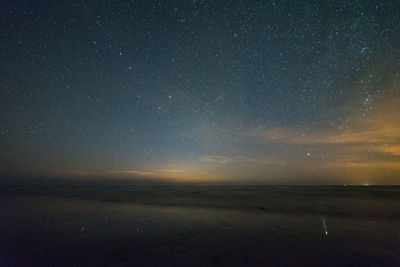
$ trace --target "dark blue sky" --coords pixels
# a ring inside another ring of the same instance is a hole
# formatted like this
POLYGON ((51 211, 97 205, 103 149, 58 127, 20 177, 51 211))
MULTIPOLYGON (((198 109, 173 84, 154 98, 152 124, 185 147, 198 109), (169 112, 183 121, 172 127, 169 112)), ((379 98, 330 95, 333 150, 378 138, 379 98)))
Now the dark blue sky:
POLYGON ((32 1, 4 1, 0 7, 0 172, 5 176, 44 177, 75 179, 93 178, 212 184, 324 183, 398 183, 400 175, 400 82, 400 3, 396 1, 193 1, 32 1))

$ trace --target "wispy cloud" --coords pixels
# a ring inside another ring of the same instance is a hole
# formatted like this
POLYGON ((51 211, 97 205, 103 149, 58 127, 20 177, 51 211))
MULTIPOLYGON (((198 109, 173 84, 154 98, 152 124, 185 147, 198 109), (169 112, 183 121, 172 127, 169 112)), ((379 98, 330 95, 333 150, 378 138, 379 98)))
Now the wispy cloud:
POLYGON ((143 176, 153 176, 157 173, 152 171, 133 170, 132 170, 112 170, 108 172, 111 174, 123 174, 143 176))
POLYGON ((400 171, 400 107, 397 103, 390 105, 379 107, 379 112, 372 112, 366 115, 361 113, 352 114, 343 119, 342 124, 334 128, 314 129, 311 128, 307 129, 292 127, 260 127, 249 132, 249 136, 266 147, 273 145, 279 150, 278 156, 292 163, 302 163, 297 166, 312 168, 325 168, 328 172, 330 167, 333 173, 338 173, 339 169, 358 170, 363 174, 371 170, 380 170, 383 172, 400 171), (281 153, 285 147, 290 153, 281 153), (305 157, 299 157, 299 153, 305 155, 305 157), (315 151, 315 153, 310 153, 307 151, 315 151))
POLYGON ((305 130, 301 130, 294 128, 287 128, 279 127, 258 129, 251 133, 252 135, 265 141, 292 144, 312 144, 316 145, 337 144, 386 144, 400 142, 400 125, 386 125, 383 122, 376 121, 363 124, 359 129, 336 129, 320 131, 305 130))
POLYGON ((263 127, 253 130, 250 135, 269 142, 278 142, 290 144, 320 144, 322 145, 331 144, 393 144, 400 143, 400 125, 399 121, 400 115, 400 106, 389 110, 383 114, 372 114, 367 117, 359 116, 350 116, 344 119, 341 126, 333 128, 313 130, 289 127, 263 127))
POLYGON ((158 179, 166 181, 172 181, 189 182, 194 180, 203 178, 206 173, 196 169, 163 168, 164 169, 135 170, 137 169, 117 170, 112 170, 107 173, 114 175, 121 177, 129 178, 140 177, 147 179, 158 179))
POLYGON ((204 162, 216 164, 227 164, 232 162, 233 160, 232 158, 227 156, 213 155, 204 155, 206 156, 201 156, 199 159, 199 161, 204 162))

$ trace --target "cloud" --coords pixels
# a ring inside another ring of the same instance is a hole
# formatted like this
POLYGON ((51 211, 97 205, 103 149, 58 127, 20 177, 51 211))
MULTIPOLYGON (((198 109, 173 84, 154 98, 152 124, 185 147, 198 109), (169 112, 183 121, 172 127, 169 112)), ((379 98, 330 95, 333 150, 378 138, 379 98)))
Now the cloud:
POLYGON ((112 170, 108 172, 111 174, 125 175, 129 175, 147 177, 168 178, 175 178, 187 176, 191 173, 187 171, 182 169, 160 169, 158 170, 112 170))
POLYGON ((365 162, 359 161, 345 161, 339 162, 341 161, 337 162, 334 162, 330 163, 330 166, 335 167, 333 166, 339 167, 365 169, 376 169, 395 170, 400 171, 400 161, 369 161, 365 162))
POLYGON ((232 162, 233 160, 231 157, 215 155, 204 155, 206 156, 201 156, 199 159, 199 161, 204 162, 218 164, 227 164, 232 162))
POLYGON ((400 136, 400 125, 399 120, 400 116, 400 112, 395 110, 389 110, 385 115, 377 114, 373 114, 369 117, 355 116, 350 116, 343 121, 342 125, 335 128, 308 130, 290 127, 263 127, 253 130, 250 135, 262 140, 269 142, 292 144, 327 145, 343 144, 348 145, 359 145, 379 144, 386 145, 380 150, 391 151, 395 153, 399 152, 400 136))
POLYGON ((400 107, 398 103, 392 104, 387 103, 383 106, 377 106, 377 111, 368 113, 364 116, 362 112, 351 114, 343 119, 341 124, 334 128, 327 128, 307 129, 295 127, 258 127, 247 134, 254 140, 261 143, 266 149, 272 147, 276 150, 275 154, 281 159, 297 165, 301 168, 330 169, 332 173, 338 173, 339 169, 357 170, 361 176, 366 174, 369 170, 381 170, 382 172, 392 172, 397 173, 400 169, 400 107), (302 157, 298 155, 311 155, 308 157, 302 157), (308 154, 311 150, 313 153, 308 154))
POLYGON ((157 173, 151 171, 133 170, 112 170, 108 172, 112 174, 128 174, 140 176, 153 176, 157 173))
POLYGON ((400 137, 400 125, 399 121, 400 115, 400 100, 387 103, 381 107, 376 108, 378 111, 366 114, 362 112, 356 112, 342 119, 342 123, 335 128, 317 129, 308 129, 292 127, 260 127, 250 132, 249 135, 261 140, 269 142, 289 144, 310 145, 377 145, 385 146, 380 148, 381 151, 386 151, 395 153, 399 153, 400 137))
POLYGON ((312 131, 307 131, 294 128, 282 128, 282 127, 258 129, 250 134, 265 141, 290 144, 308 144, 315 145, 354 144, 387 144, 400 142, 400 125, 386 125, 377 121, 372 123, 373 122, 366 123, 357 129, 337 129, 321 131, 322 130, 312 131))
POLYGON ((384 153, 393 155, 400 156, 400 144, 398 145, 392 145, 384 144, 386 145, 378 146, 375 149, 384 153))

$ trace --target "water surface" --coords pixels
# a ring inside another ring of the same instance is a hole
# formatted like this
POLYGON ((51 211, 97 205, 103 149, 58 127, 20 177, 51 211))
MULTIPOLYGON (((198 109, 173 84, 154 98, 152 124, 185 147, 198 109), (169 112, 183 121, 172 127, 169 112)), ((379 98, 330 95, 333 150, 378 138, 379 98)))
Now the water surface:
POLYGON ((0 187, 0 266, 90 265, 95 266, 107 265, 126 266, 135 265, 148 266, 183 265, 187 266, 222 265, 230 266, 293 265, 400 265, 400 187, 319 187, 313 186, 281 187, 94 187, 41 186, 37 187, 0 187))

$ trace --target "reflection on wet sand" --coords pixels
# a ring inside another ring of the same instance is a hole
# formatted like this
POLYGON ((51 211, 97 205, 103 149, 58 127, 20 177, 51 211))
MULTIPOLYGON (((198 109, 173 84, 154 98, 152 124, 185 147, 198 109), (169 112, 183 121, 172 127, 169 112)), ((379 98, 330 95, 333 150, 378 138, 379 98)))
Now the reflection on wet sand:
POLYGON ((41 265, 53 264, 62 265, 163 265, 167 263, 173 265, 257 265, 274 264, 297 265, 321 264, 328 265, 359 264, 396 265, 400 263, 400 191, 397 187, 363 188, 316 187, 192 188, 72 188, 1 188, 0 205, 0 262, 2 266, 41 265))

